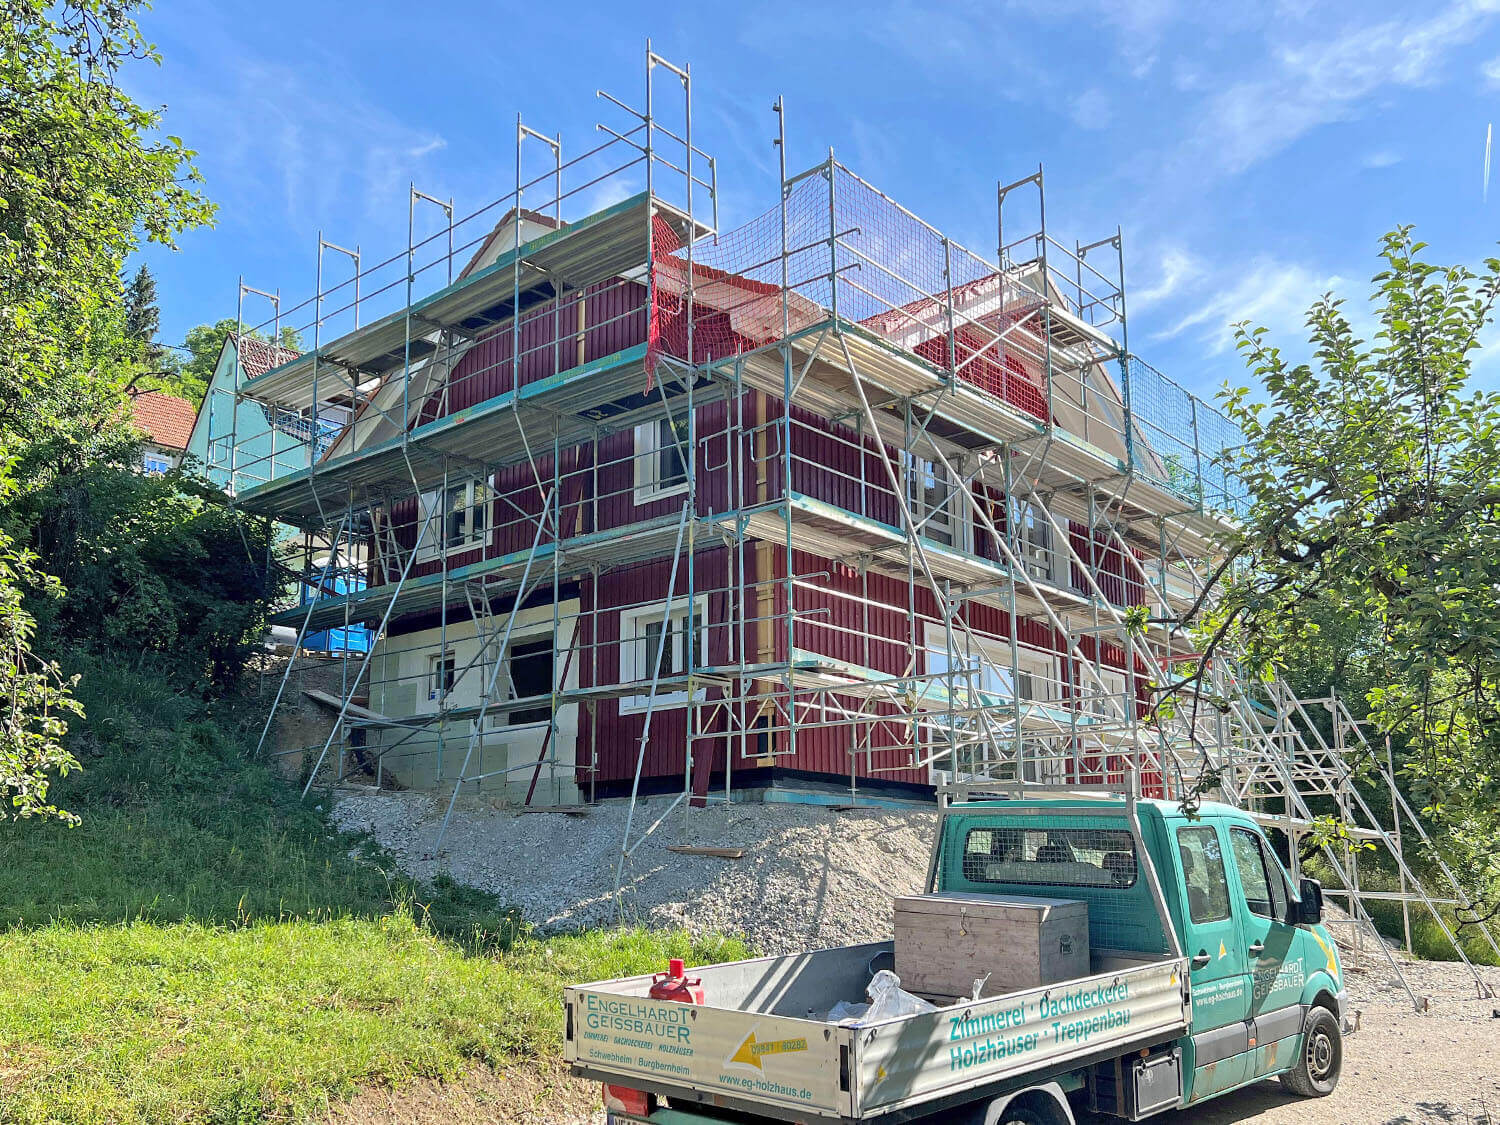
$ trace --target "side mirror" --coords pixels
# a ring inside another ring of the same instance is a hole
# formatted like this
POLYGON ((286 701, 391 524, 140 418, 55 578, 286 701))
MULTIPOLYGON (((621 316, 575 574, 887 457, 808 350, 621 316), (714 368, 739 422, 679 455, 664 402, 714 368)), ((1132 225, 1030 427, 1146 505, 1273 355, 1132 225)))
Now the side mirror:
POLYGON ((1299 894, 1300 899, 1296 906, 1295 923, 1309 925, 1321 923, 1323 916, 1323 894, 1321 885, 1316 879, 1304 878, 1300 881, 1299 894))

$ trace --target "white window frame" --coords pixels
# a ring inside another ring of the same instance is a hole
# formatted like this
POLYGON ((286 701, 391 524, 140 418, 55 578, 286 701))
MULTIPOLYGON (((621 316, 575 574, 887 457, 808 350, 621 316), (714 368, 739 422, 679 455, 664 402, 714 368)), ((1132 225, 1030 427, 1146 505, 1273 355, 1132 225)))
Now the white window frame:
POLYGON ((445 651, 429 653, 427 677, 428 703, 442 703, 447 696, 452 696, 462 675, 454 649, 450 648, 445 651), (442 670, 444 665, 452 665, 451 679, 445 689, 442 683, 443 677, 442 670))
POLYGON ((920 527, 920 537, 934 545, 965 553, 972 553, 973 531, 972 514, 957 483, 940 461, 927 459, 903 449, 901 456, 906 484, 907 498, 914 523, 920 527), (939 505, 929 505, 926 484, 932 482, 934 492, 940 484, 948 488, 947 498, 939 505), (930 531, 939 526, 946 528, 951 534, 951 542, 933 536, 930 531), (940 524, 931 516, 940 509, 944 509, 940 524))
MULTIPOLYGON (((651 681, 650 666, 656 651, 646 651, 650 625, 662 623, 668 602, 663 602, 621 610, 620 614, 619 669, 621 683, 647 682, 651 681)), ((689 599, 683 597, 672 600, 669 620, 669 666, 676 670, 670 675, 679 675, 686 670, 685 626, 689 618, 689 599)), ((695 667, 702 668, 708 664, 709 600, 707 595, 700 595, 692 600, 693 616, 700 621, 695 667)), ((657 709, 686 705, 690 696, 686 690, 657 691, 654 702, 657 709)), ((621 714, 644 713, 651 701, 649 690, 641 694, 622 698, 619 705, 621 714)), ((694 698, 703 699, 704 689, 699 689, 694 698)))
MULTIPOLYGON (((974 632, 972 638, 987 666, 980 671, 980 690, 1001 697, 1016 698, 1015 687, 1007 682, 1011 672, 1011 643, 1007 638, 991 636, 974 632)), ((1016 669, 1021 675, 1046 685, 1046 695, 1040 699, 1026 694, 1020 697, 1028 702, 1059 703, 1061 695, 1059 654, 1018 643, 1016 647, 1016 669)), ((935 671, 935 659, 946 662, 948 654, 947 634, 942 623, 928 621, 924 628, 925 669, 929 672, 935 671)), ((972 648, 967 634, 956 628, 953 634, 953 653, 961 661, 965 661, 972 648)), ((940 785, 952 780, 952 771, 939 768, 935 758, 927 763, 930 783, 940 785)), ((938 730, 929 735, 935 741, 943 736, 938 730)))
POLYGON ((427 526, 418 549, 418 561, 426 561, 484 547, 492 530, 490 516, 496 493, 485 478, 470 478, 456 483, 449 483, 447 488, 420 493, 418 527, 427 526), (450 495, 462 490, 461 536, 449 543, 448 526, 450 495))
POLYGON ((689 489, 688 472, 688 460, 693 454, 685 434, 678 434, 681 443, 674 441, 683 462, 683 479, 663 485, 661 478, 661 457, 668 447, 662 433, 663 426, 674 428, 687 425, 686 415, 680 418, 664 417, 636 425, 634 432, 633 457, 634 479, 634 501, 638 506, 685 493, 689 489))
POLYGON ((146 475, 166 475, 173 467, 171 458, 164 454, 153 451, 148 451, 142 454, 142 469, 146 475))
POLYGON ((1058 548, 1053 527, 1040 506, 1035 502, 1013 497, 1009 509, 1012 525, 1011 542, 1019 560, 1031 578, 1057 585, 1058 548))

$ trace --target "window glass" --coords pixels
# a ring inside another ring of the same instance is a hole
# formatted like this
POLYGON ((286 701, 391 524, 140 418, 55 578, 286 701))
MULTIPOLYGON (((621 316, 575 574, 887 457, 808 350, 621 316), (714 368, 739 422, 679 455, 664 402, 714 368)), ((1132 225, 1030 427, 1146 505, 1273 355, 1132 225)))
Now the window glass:
POLYGON ((439 526, 433 533, 445 550, 482 543, 487 525, 488 505, 492 495, 489 486, 482 481, 468 481, 452 485, 442 492, 423 494, 423 510, 419 518, 425 519, 430 505, 437 504, 438 510, 433 516, 433 523, 439 526))
MULTIPOLYGON (((508 668, 512 699, 524 699, 548 695, 552 691, 554 671, 554 647, 550 637, 532 641, 513 642, 509 647, 508 668)), ((508 726, 549 721, 551 714, 550 703, 543 703, 534 707, 512 710, 508 717, 508 726)))
POLYGON ((447 492, 447 502, 445 506, 445 524, 444 545, 448 547, 460 545, 466 538, 465 532, 466 516, 468 501, 466 485, 450 486, 447 492))
POLYGON ((689 428, 688 421, 685 417, 681 419, 661 419, 658 424, 657 443, 657 464, 656 487, 664 490, 687 482, 687 472, 683 455, 689 439, 689 428))
POLYGON ((1198 925, 1228 919, 1230 910, 1230 902, 1222 854, 1216 830, 1210 826, 1182 827, 1178 832, 1178 846, 1191 920, 1198 925))
POLYGON ((1231 829, 1231 842, 1237 869, 1247 905, 1251 912, 1262 917, 1281 919, 1286 917, 1287 892, 1278 867, 1271 866, 1270 857, 1265 854, 1263 842, 1258 835, 1243 829, 1231 829))
POLYGON ((440 655, 433 655, 429 661, 429 699, 439 699, 453 688, 455 681, 455 660, 451 652, 440 655))
POLYGON ((1021 561, 1033 577, 1049 580, 1053 578, 1054 556, 1052 545, 1052 529, 1050 524, 1032 503, 1018 500, 1013 502, 1011 512, 1015 527, 1014 544, 1021 561))
POLYGON ((635 644, 635 655, 630 666, 622 666, 622 674, 633 680, 652 679, 653 661, 657 675, 664 677, 683 674, 688 670, 688 657, 695 637, 698 644, 696 664, 701 667, 706 661, 706 636, 702 606, 694 607, 690 625, 687 605, 683 604, 665 617, 666 637, 662 638, 664 622, 661 607, 654 607, 629 615, 627 638, 633 633, 635 644))
POLYGON ((657 675, 671 675, 674 658, 670 619, 667 623, 668 634, 664 643, 662 639, 663 623, 660 619, 653 620, 649 619, 644 622, 644 631, 642 641, 643 652, 639 667, 649 670, 653 660, 657 661, 657 675))
POLYGON ((1092 886, 1126 888, 1136 884, 1138 869, 1134 840, 1129 830, 1082 828, 1042 828, 995 826, 970 828, 965 838, 962 862, 965 878, 972 882, 1030 885, 1092 886))
POLYGON ((920 533, 923 538, 948 546, 962 547, 964 543, 962 519, 964 511, 958 491, 946 469, 941 463, 904 454, 909 484, 909 496, 913 516, 921 525, 920 533))

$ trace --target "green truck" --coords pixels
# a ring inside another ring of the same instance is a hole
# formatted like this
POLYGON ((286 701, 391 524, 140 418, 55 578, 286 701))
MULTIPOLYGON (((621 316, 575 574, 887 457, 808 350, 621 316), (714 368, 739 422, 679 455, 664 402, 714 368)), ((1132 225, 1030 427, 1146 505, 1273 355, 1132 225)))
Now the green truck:
POLYGON ((702 1003, 653 1000, 650 975, 586 984, 565 989, 565 1057, 576 1075, 600 1081, 612 1123, 935 1121, 998 1125, 1072 1125, 1075 1108, 1132 1120, 1195 1104, 1273 1075, 1298 1096, 1325 1096, 1340 1079, 1344 1034, 1353 1028, 1336 947, 1322 923, 1322 889, 1308 878, 1295 888, 1257 822, 1240 809, 1205 803, 1189 817, 1176 803, 1116 796, 1072 794, 991 799, 973 796, 944 805, 931 856, 927 891, 1081 900, 1088 905, 1089 974, 1005 995, 967 999, 885 1019, 838 1018, 892 958, 891 941, 699 967, 702 1003))

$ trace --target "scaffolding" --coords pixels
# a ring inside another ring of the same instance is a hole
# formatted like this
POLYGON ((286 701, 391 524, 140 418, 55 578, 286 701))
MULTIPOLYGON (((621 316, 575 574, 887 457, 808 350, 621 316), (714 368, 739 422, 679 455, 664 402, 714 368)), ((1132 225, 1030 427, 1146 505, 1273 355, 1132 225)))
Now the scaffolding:
MULTIPOLYGON (((251 378, 236 369, 229 436, 210 434, 211 461, 238 505, 300 529, 307 538, 299 585, 316 591, 276 617, 299 631, 370 629, 368 651, 346 652, 338 714, 323 744, 276 751, 303 756, 307 789, 365 775, 438 789, 447 800, 439 847, 461 795, 487 792, 528 807, 625 797, 631 804, 616 873, 670 816, 790 776, 845 785, 850 804, 881 790, 981 781, 1014 787, 1101 786, 1179 799, 1208 788, 1290 835, 1292 860, 1326 804, 1395 858, 1405 906, 1467 905, 1455 878, 1446 899, 1431 898, 1407 863, 1401 840, 1421 825, 1390 784, 1396 822, 1383 825, 1354 785, 1360 768, 1391 777, 1338 699, 1331 743, 1284 684, 1252 682, 1222 653, 1170 712, 1152 706, 1160 682, 1197 657, 1189 619, 1242 500, 1223 463, 1240 438, 1225 418, 1129 351, 1121 234, 1068 246, 1047 229, 1043 171, 997 189, 996 252, 988 258, 941 233, 828 155, 801 173, 786 172, 785 109, 776 103, 781 191, 773 209, 721 232, 716 162, 693 143, 691 74, 647 48, 641 106, 600 93, 621 124, 600 124, 598 145, 565 161, 562 141, 516 120, 514 192, 461 218, 450 201, 410 188, 407 247, 375 266, 319 236, 316 293, 285 311, 275 290, 272 329, 305 314, 310 350, 251 378), (324 288, 323 250, 346 254, 354 276, 324 288), (635 816, 646 792, 673 795, 650 825, 635 816)), ((1354 852, 1326 845, 1353 923, 1374 934, 1354 852)), ((297 689, 294 660, 276 692, 278 705, 297 689)))

